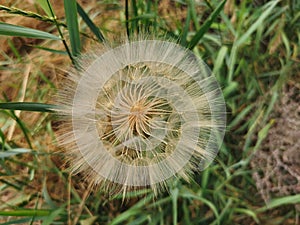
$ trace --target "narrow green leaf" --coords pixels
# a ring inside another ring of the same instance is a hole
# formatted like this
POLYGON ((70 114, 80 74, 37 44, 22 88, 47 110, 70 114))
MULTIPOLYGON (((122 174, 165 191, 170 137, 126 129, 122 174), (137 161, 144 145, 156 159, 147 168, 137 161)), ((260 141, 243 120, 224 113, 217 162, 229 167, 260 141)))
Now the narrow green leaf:
POLYGON ((256 21, 251 26, 247 31, 247 32, 242 35, 236 42, 237 47, 238 46, 245 42, 249 37, 257 28, 261 26, 263 21, 270 15, 273 9, 277 4, 280 1, 278 0, 274 0, 276 1, 272 1, 265 5, 266 7, 266 9, 256 21))
POLYGON ((47 16, 52 17, 51 9, 50 9, 48 4, 46 0, 36 0, 36 1, 44 11, 47 15, 47 16))
POLYGON ((224 63, 225 59, 226 56, 228 51, 228 47, 226 46, 222 46, 219 51, 215 61, 214 63, 213 74, 217 75, 217 74, 224 63))
POLYGON ((125 211, 121 214, 114 218, 110 223, 112 225, 120 224, 124 224, 126 223, 123 223, 131 217, 135 215, 140 215, 141 213, 141 211, 136 209, 130 209, 126 211, 125 211))
POLYGON ((178 201, 179 192, 178 188, 175 188, 171 190, 172 203, 173 219, 173 225, 177 225, 178 221, 177 223, 178 217, 178 203, 177 205, 178 201))
POLYGON ((195 199, 200 201, 208 206, 213 212, 217 220, 219 220, 219 216, 220 217, 216 206, 210 201, 204 198, 193 193, 190 193, 186 192, 181 194, 181 197, 189 199, 195 199))
POLYGON ((226 2, 226 0, 223 0, 216 8, 209 17, 204 23, 194 36, 188 45, 189 49, 193 49, 198 43, 200 40, 204 35, 210 27, 211 25, 217 17, 223 8, 226 2))
MULTIPOLYGON (((251 115, 251 118, 247 118, 248 128, 245 140, 244 142, 243 151, 244 154, 247 154, 250 149, 250 146, 253 141, 253 137, 255 134, 256 129, 259 123, 260 124, 261 124, 263 115, 265 114, 265 110, 263 107, 259 107, 255 112, 255 113, 251 115)), ((256 143, 256 147, 258 144, 260 143, 256 143)))
POLYGON ((29 45, 29 46, 43 50, 54 53, 63 55, 67 55, 69 54, 65 51, 58 50, 44 47, 43 46, 35 45, 29 45))
POLYGON ((267 136, 270 129, 274 123, 276 121, 272 120, 269 123, 263 127, 258 133, 258 139, 254 148, 253 151, 256 151, 260 146, 263 141, 267 136))
POLYGON ((25 37, 30 38, 45 39, 60 40, 60 38, 56 36, 46 32, 37 30, 36 29, 28 28, 20 26, 0 22, 0 35, 15 36, 25 37))
POLYGON ((263 212, 271 209, 274 208, 284 205, 288 205, 288 204, 292 205, 299 204, 300 202, 300 194, 295 195, 287 196, 283 197, 274 199, 270 201, 267 205, 256 210, 258 212, 263 212))
POLYGON ((24 122, 16 115, 14 111, 11 111, 10 113, 12 118, 14 119, 22 131, 26 140, 28 144, 30 149, 32 149, 32 145, 30 140, 29 133, 30 133, 24 122))
POLYGON ((221 212, 220 215, 219 219, 216 221, 218 221, 217 224, 221 224, 222 220, 224 220, 229 213, 232 206, 233 201, 230 197, 227 201, 225 206, 223 207, 221 212))
POLYGON ((22 224, 20 225, 28 224, 32 224, 33 221, 37 221, 42 219, 45 217, 34 217, 34 219, 33 219, 30 217, 27 217, 23 218, 15 220, 11 220, 7 222, 1 223, 1 225, 11 225, 22 224))
POLYGON ((6 151, 2 152, 1 150, 0 154, 0 158, 3 158, 1 159, 5 158, 17 155, 17 154, 21 154, 30 152, 33 150, 29 149, 21 148, 15 148, 17 149, 13 149, 6 151))
POLYGON ((268 107, 264 116, 263 123, 269 118, 269 116, 271 113, 274 107, 276 102, 277 102, 278 96, 278 92, 276 91, 274 91, 270 100, 267 100, 268 104, 268 107))
POLYGON ((195 25, 195 30, 199 30, 200 28, 199 20, 198 17, 196 7, 197 9, 195 0, 189 0, 187 1, 190 9, 191 14, 191 18, 193 22, 194 27, 195 25))
POLYGON ((258 224, 260 223, 258 218, 256 214, 256 213, 249 209, 243 208, 235 208, 232 210, 238 213, 245 214, 250 216, 254 219, 257 224, 258 224))
POLYGON ((188 225, 192 225, 190 213, 191 213, 189 207, 190 204, 186 198, 183 202, 182 207, 184 215, 183 214, 184 224, 188 225))
POLYGON ((23 209, 21 210, 5 211, 0 211, 0 215, 5 216, 48 216, 51 212, 52 211, 46 210, 35 210, 27 209, 23 209))
POLYGON ((161 207, 165 204, 170 204, 170 203, 172 200, 171 196, 166 197, 162 198, 161 198, 152 203, 147 205, 148 208, 154 208, 161 207))
MULTIPOLYGON (((134 191, 130 191, 126 193, 126 197, 131 198, 139 197, 149 193, 153 191, 150 189, 142 189, 140 190, 134 191)), ((122 199, 124 197, 123 194, 123 193, 119 194, 114 195, 114 199, 122 199)))
POLYGON ((133 216, 141 215, 141 209, 145 207, 149 202, 153 200, 153 196, 154 195, 150 194, 149 195, 142 199, 130 208, 127 210, 123 212, 113 219, 109 224, 112 225, 120 224, 124 224, 124 222, 133 216))
POLYGON ((229 66, 228 72, 228 76, 227 81, 228 83, 232 82, 233 76, 234 76, 236 61, 237 63, 237 57, 238 47, 235 41, 233 45, 234 46, 232 46, 230 54, 229 63, 228 68, 229 66))
MULTIPOLYGON (((133 15, 134 18, 138 17, 138 9, 136 0, 131 0, 132 11, 133 15)), ((136 20, 132 20, 131 22, 132 26, 131 28, 131 32, 134 33, 135 30, 138 34, 139 30, 138 23, 138 19, 136 20)))
POLYGON ((130 37, 130 33, 129 20, 129 3, 128 1, 130 0, 125 0, 125 17, 126 21, 125 19, 126 31, 128 39, 130 37))
POLYGON ((64 0, 64 4, 66 20, 67 25, 69 33, 71 46, 72 50, 72 54, 76 57, 80 55, 81 49, 81 45, 79 29, 77 14, 77 5, 76 0, 64 0))
POLYGON ((21 61, 22 59, 22 57, 17 49, 14 44, 12 40, 9 39, 8 42, 8 44, 10 48, 16 57, 17 57, 18 61, 21 61))
POLYGON ((237 90, 238 90, 238 86, 239 86, 238 82, 232 81, 223 91, 223 95, 225 99, 231 95, 231 93, 232 93, 237 90))
POLYGON ((1 141, 2 149, 4 149, 5 141, 5 136, 1 128, 0 131, 0 135, 1 141))
POLYGON ((201 187, 203 190, 203 192, 205 192, 207 187, 209 178, 210 170, 206 169, 207 170, 202 171, 201 182, 201 187))
POLYGON ((56 209, 57 207, 57 206, 50 196, 48 191, 47 188, 47 182, 46 184, 47 179, 46 176, 43 180, 43 183, 42 194, 45 201, 48 205, 49 207, 50 205, 51 209, 56 209))
POLYGON ((241 122, 248 114, 252 109, 253 107, 253 105, 249 105, 243 109, 240 113, 235 116, 235 117, 228 126, 228 129, 231 129, 232 128, 241 122))
POLYGON ((191 6, 189 6, 187 11, 187 15, 185 24, 182 30, 182 32, 180 36, 180 44, 185 47, 186 47, 188 33, 191 19, 191 6))
POLYGON ((77 3, 77 9, 80 16, 81 16, 84 21, 88 26, 92 32, 93 32, 100 42, 106 41, 105 40, 105 39, 103 35, 102 34, 99 29, 93 22, 89 17, 87 13, 83 10, 81 6, 77 3))
POLYGON ((17 110, 31 111, 40 112, 55 112, 56 109, 59 109, 59 106, 51 104, 40 103, 28 102, 10 102, 8 103, 0 103, 0 109, 17 110))
POLYGON ((59 208, 55 210, 50 213, 45 219, 42 224, 43 225, 49 225, 53 224, 53 222, 55 219, 56 218, 64 211, 64 208, 59 208))

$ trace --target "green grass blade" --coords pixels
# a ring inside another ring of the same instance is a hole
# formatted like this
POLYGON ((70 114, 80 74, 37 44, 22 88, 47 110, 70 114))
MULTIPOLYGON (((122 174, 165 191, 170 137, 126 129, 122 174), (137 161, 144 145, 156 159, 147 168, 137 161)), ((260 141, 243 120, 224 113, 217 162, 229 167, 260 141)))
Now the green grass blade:
POLYGON ((26 224, 30 224, 30 222, 35 221, 37 221, 42 219, 45 217, 35 217, 32 221, 32 218, 30 217, 25 217, 25 218, 14 220, 9 221, 4 223, 1 223, 1 225, 14 225, 19 224, 23 225, 26 224))
POLYGON ((250 216, 254 219, 257 224, 258 224, 260 223, 258 218, 256 214, 256 213, 249 209, 243 208, 236 208, 232 209, 235 210, 233 211, 241 214, 245 214, 250 216))
POLYGON ((141 214, 140 210, 136 209, 131 209, 127 210, 121 214, 116 217, 110 224, 112 225, 121 224, 126 224, 123 222, 127 220, 131 217, 135 215, 139 215, 141 214))
POLYGON ((93 22, 88 15, 77 2, 77 9, 79 14, 90 29, 95 35, 100 42, 104 42, 105 40, 105 39, 101 32, 100 31, 100 30, 93 22))
POLYGON ((238 82, 232 81, 232 83, 231 81, 223 91, 223 95, 225 99, 227 98, 233 93, 237 90, 238 90, 239 84, 238 82))
POLYGON ((13 149, 6 151, 0 152, 0 158, 3 158, 1 159, 13 156, 20 154, 31 152, 33 150, 22 148, 15 148, 17 149, 13 149))
POLYGON ((183 210, 183 215, 184 213, 183 218, 184 224, 188 225, 192 225, 190 213, 190 209, 188 207, 190 204, 186 198, 183 202, 182 206, 183 210))
MULTIPOLYGON (((134 198, 142 196, 151 192, 153 191, 150 189, 143 189, 136 191, 131 191, 130 193, 130 191, 126 193, 126 197, 130 198, 134 198)), ((123 193, 119 193, 115 195, 114 194, 114 199, 123 199, 124 195, 123 197, 123 193)))
POLYGON ((178 223, 178 200, 179 192, 178 188, 175 188, 171 190, 172 203, 173 219, 173 225, 179 224, 178 223))
POLYGON ((55 110, 59 108, 57 105, 47 104, 43 103, 25 102, 10 102, 8 103, 0 103, 0 109, 17 110, 29 111, 42 112, 55 112, 55 110))
POLYGON ((50 9, 48 4, 47 1, 48 0, 36 0, 36 1, 44 11, 47 15, 47 16, 52 17, 51 9, 50 9))
POLYGON ((47 180, 46 176, 43 180, 42 194, 43 198, 46 201, 44 202, 48 204, 47 205, 51 207, 51 209, 57 209, 58 206, 56 204, 52 199, 47 189, 47 180))
POLYGON ((227 81, 228 83, 232 82, 232 80, 234 75, 235 69, 234 71, 237 60, 238 47, 235 41, 233 45, 233 47, 232 45, 230 56, 229 63, 228 68, 229 66, 228 72, 228 76, 227 81))
POLYGON ((185 47, 186 46, 188 33, 191 19, 191 6, 189 6, 187 12, 187 14, 186 21, 181 34, 180 37, 180 44, 185 47))
POLYGON ((32 149, 33 148, 30 140, 29 133, 30 133, 23 121, 16 115, 14 111, 11 111, 11 116, 16 122, 22 131, 24 135, 25 139, 26 140, 28 144, 30 149, 32 149))
POLYGON ((60 208, 59 208, 51 212, 49 216, 48 215, 44 221, 43 221, 42 225, 49 225, 53 224, 53 222, 63 211, 64 213, 64 208, 62 207, 60 208))
POLYGON ((129 3, 128 1, 130 0, 125 0, 125 20, 126 30, 127 36, 129 39, 130 35, 129 20, 129 3))
POLYGON ((133 225, 146 224, 150 224, 149 221, 150 223, 150 216, 146 214, 144 215, 138 216, 137 219, 134 220, 128 223, 128 225, 133 225), (148 223, 146 223, 147 221, 148 223))
POLYGON ((32 47, 35 48, 36 48, 47 51, 52 53, 64 55, 68 55, 67 51, 63 51, 54 49, 48 48, 42 46, 36 45, 27 45, 32 47))
POLYGON ((223 8, 226 2, 226 0, 223 0, 212 13, 209 17, 204 23, 198 31, 194 36, 188 45, 189 49, 193 49, 198 43, 204 35, 207 32, 211 25, 217 17, 223 8))
POLYGON ((81 45, 79 29, 77 14, 77 4, 75 0, 64 0, 64 4, 66 20, 67 25, 69 33, 71 46, 72 50, 72 54, 76 57, 80 55, 81 49, 81 45))
POLYGON ((245 42, 253 32, 259 28, 261 26, 262 26, 263 21, 270 15, 273 9, 277 4, 280 1, 278 0, 274 0, 276 1, 272 1, 267 4, 266 5, 266 9, 256 21, 251 26, 236 42, 236 45, 239 46, 245 42))
POLYGON ((22 57, 17 49, 14 44, 12 40, 10 39, 8 39, 8 42, 7 42, 10 48, 16 57, 17 57, 18 61, 20 61, 21 63, 22 57))
POLYGON ((48 216, 51 212, 52 211, 46 210, 35 210, 27 209, 23 209, 21 210, 5 211, 0 211, 0 215, 3 216, 48 216))
MULTIPOLYGON (((60 24, 57 20, 52 6, 50 2, 50 0, 46 0, 48 7, 51 13, 52 19, 53 17, 53 21, 61 38, 63 44, 73 65, 76 66, 76 63, 71 52, 65 39, 64 36, 63 32, 61 31, 60 24)), ((64 26, 67 27, 67 26, 68 25, 64 26)))
POLYGON ((222 221, 226 220, 225 218, 229 212, 232 210, 230 210, 232 206, 233 201, 231 200, 233 199, 229 198, 226 203, 226 204, 223 208, 220 214, 220 216, 218 220, 217 219, 217 224, 222 224, 222 221))
POLYGON ((196 6, 195 2, 196 4, 195 0, 189 0, 187 1, 190 9, 191 17, 192 22, 193 20, 193 25, 195 26, 195 30, 199 30, 200 29, 199 18, 197 14, 196 6))
POLYGON ((215 61, 214 63, 213 74, 217 75, 225 62, 225 58, 228 52, 228 47, 226 46, 222 46, 219 51, 215 61))
POLYGON ((139 215, 140 216, 142 212, 141 210, 153 199, 153 194, 152 196, 151 194, 146 197, 142 199, 130 208, 123 212, 113 219, 110 223, 110 225, 122 224, 126 224, 123 222, 125 221, 131 218, 131 217, 139 215))
MULTIPOLYGON (((138 17, 138 9, 136 0, 131 0, 133 17, 135 18, 138 17)), ((131 26, 131 31, 133 34, 135 30, 138 34, 139 33, 138 20, 138 19, 136 20, 132 20, 131 22, 132 28, 131 26)))
POLYGON ((300 202, 300 194, 298 194, 296 195, 287 196, 283 197, 274 199, 270 201, 267 205, 256 210, 258 212, 263 212, 271 209, 274 208, 284 205, 293 204, 291 205, 299 204, 300 202))
POLYGON ((5 144, 5 136, 2 130, 0 128, 0 137, 1 141, 0 145, 3 145, 1 147, 3 151, 5 144))
POLYGON ((239 112, 227 127, 227 129, 231 130, 229 129, 231 129, 235 126, 239 124, 250 112, 254 106, 252 105, 248 105, 248 106, 244 108, 241 112, 239 112))
POLYGON ((60 38, 52 34, 34 29, 5 23, 1 22, 0 23, 0 35, 15 36, 31 38, 44 39, 60 40, 60 38))
POLYGON ((181 194, 181 197, 189 199, 193 199, 201 201, 202 203, 206 205, 211 209, 215 216, 217 220, 219 220, 219 216, 220 217, 216 206, 210 201, 202 197, 192 193, 191 193, 186 192, 181 194))

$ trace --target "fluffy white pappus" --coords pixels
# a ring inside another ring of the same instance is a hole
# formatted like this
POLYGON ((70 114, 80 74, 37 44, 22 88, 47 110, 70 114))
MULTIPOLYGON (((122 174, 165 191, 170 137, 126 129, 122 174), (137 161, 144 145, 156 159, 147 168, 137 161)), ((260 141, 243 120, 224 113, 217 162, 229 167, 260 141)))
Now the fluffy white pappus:
POLYGON ((165 188, 168 181, 177 176, 189 181, 193 174, 206 168, 214 159, 219 149, 223 139, 226 121, 225 105, 222 93, 217 82, 208 67, 190 51, 172 42, 157 40, 140 40, 125 43, 117 47, 109 48, 98 54, 80 57, 81 70, 71 70, 59 94, 58 101, 64 108, 61 112, 66 122, 59 139, 61 144, 65 147, 73 172, 80 173, 91 183, 110 191, 126 191, 143 187, 151 187, 156 194, 165 188))

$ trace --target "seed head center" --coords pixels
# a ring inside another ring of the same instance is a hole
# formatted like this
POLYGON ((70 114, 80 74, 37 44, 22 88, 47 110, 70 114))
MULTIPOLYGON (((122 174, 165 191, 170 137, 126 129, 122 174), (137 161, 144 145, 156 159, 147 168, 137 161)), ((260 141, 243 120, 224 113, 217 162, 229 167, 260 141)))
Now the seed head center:
POLYGON ((130 111, 132 115, 139 116, 141 116, 145 114, 145 107, 142 103, 138 102, 138 103, 132 106, 130 111))
POLYGON ((129 120, 130 128, 139 135, 144 136, 146 132, 147 134, 148 132, 148 128, 147 121, 149 117, 147 115, 147 107, 143 101, 139 101, 132 106, 130 110, 129 120))

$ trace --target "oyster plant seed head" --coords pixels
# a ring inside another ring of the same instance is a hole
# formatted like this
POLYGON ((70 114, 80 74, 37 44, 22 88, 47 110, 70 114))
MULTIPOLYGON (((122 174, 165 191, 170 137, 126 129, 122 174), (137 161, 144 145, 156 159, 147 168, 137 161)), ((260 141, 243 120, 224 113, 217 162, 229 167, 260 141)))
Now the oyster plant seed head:
POLYGON ((117 47, 112 48, 108 47, 101 53, 87 56, 83 55, 79 61, 81 70, 71 70, 59 94, 58 101, 63 107, 61 113, 66 121, 59 138, 60 142, 64 147, 73 172, 83 174, 86 179, 93 184, 98 185, 111 192, 120 191, 124 192, 142 187, 151 187, 156 194, 165 188, 167 181, 175 177, 180 177, 188 181, 194 172, 198 172, 206 168, 214 159, 218 151, 224 135, 225 125, 225 105, 221 90, 215 78, 205 63, 190 51, 170 41, 154 40, 138 40, 126 42, 117 47))

